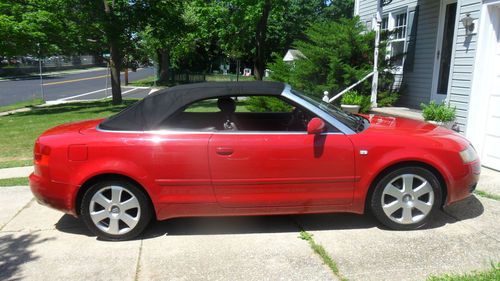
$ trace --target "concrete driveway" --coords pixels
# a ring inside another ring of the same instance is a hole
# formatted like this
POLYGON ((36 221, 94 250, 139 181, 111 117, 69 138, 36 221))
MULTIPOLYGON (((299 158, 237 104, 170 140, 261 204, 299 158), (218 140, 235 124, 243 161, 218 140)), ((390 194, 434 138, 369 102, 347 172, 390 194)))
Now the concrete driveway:
POLYGON ((299 238, 300 227, 312 234, 316 243, 323 245, 331 257, 338 263, 341 274, 351 280, 422 280, 431 274, 456 273, 489 268, 491 261, 500 262, 500 201, 473 196, 439 214, 434 223, 427 229, 405 232, 383 230, 372 217, 347 214, 254 217, 210 218, 185 218, 153 223, 141 239, 124 242, 108 242, 100 241, 88 231, 80 221, 72 217, 39 205, 33 200, 28 187, 1 187, 0 192, 0 280, 236 280, 334 280, 338 279, 313 251, 307 242, 299 238))

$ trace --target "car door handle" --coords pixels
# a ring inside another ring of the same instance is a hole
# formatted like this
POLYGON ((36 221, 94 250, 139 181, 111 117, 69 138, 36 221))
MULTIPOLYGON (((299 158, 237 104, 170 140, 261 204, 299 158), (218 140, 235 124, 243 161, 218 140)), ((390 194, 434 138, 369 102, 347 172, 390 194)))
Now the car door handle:
POLYGON ((216 153, 220 155, 227 156, 233 154, 233 152, 234 152, 232 148, 226 147, 217 147, 216 149, 216 153))

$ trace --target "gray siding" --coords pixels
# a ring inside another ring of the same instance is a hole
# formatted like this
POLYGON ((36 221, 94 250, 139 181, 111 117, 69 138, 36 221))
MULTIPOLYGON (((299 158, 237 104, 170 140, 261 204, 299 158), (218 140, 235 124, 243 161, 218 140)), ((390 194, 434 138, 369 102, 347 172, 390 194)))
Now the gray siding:
MULTIPOLYGON (((472 76, 476 51, 477 41, 477 35, 472 35, 466 36, 464 26, 460 23, 458 23, 456 33, 455 51, 452 58, 449 91, 449 101, 451 106, 455 106, 457 110, 457 121, 459 124, 462 131, 466 131, 466 121, 468 114, 470 93, 471 95, 472 76)), ((481 0, 459 0, 457 14, 459 20, 466 16, 470 12, 470 16, 476 19, 480 18, 480 12, 482 4, 481 0)))
MULTIPOLYGON (((401 105, 418 108, 422 102, 429 102, 431 94, 432 80, 437 32, 439 9, 439 1, 433 0, 406 0, 398 1, 396 0, 387 6, 383 7, 383 13, 391 11, 396 11, 409 6, 419 6, 419 15, 416 42, 416 47, 413 71, 404 73, 404 78, 405 90, 400 100, 401 105)), ((376 12, 376 6, 377 0, 360 0, 359 9, 359 16, 363 22, 369 21, 376 12)))
MULTIPOLYGON (((400 100, 401 105, 418 108, 421 102, 430 102, 431 95, 436 42, 440 4, 440 0, 394 0, 391 4, 383 8, 383 13, 407 6, 419 6, 419 15, 414 68, 413 72, 404 73, 404 82, 407 87, 400 100)), ((451 106, 455 106, 457 110, 457 121, 460 126, 461 130, 465 130, 471 91, 472 79, 477 42, 477 35, 466 36, 463 26, 459 21, 455 30, 456 37, 454 53, 452 57, 449 90, 449 101, 451 106)), ((479 18, 482 4, 482 0, 457 0, 457 22, 468 14, 475 19, 479 18)), ((363 22, 370 21, 375 13, 377 0, 359 0, 359 16, 363 22)))

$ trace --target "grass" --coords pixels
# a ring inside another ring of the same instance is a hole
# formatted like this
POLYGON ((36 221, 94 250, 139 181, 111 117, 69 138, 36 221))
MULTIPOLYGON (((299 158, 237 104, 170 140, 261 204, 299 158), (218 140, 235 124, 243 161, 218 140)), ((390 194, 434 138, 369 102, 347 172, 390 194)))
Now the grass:
POLYGON ((75 121, 108 117, 131 105, 138 100, 127 99, 120 105, 112 105, 110 100, 61 104, 47 107, 35 107, 31 111, 21 112, 0 117, 0 155, 0 167, 4 168, 22 165, 31 165, 32 153, 34 143, 37 137, 46 130, 52 127, 65 123, 75 121))
MULTIPOLYGON (((29 166, 33 165, 33 162, 32 157, 33 159, 32 155, 29 159, 10 160, 6 161, 2 161, 0 157, 0 169, 4 168, 17 167, 22 167, 29 166)), ((18 157, 21 158, 23 157, 18 157)))
POLYGON ((14 178, 0 179, 0 187, 11 186, 27 186, 29 185, 29 181, 27 177, 22 177, 20 178, 14 178))
POLYGON ((45 102, 41 99, 32 99, 34 100, 24 101, 20 102, 9 105, 4 106, 0 106, 0 112, 4 112, 18 109, 27 107, 31 107, 42 104, 45 102))
MULTIPOLYGON (((209 75, 206 75, 205 78, 207 82, 221 82, 236 81, 236 75, 232 74, 227 75, 217 74, 213 74, 209 75)), ((146 78, 134 81, 129 83, 129 85, 134 86, 147 87, 151 87, 154 85, 155 75, 147 77, 146 78)), ((255 81, 255 78, 252 76, 247 77, 243 76, 240 75, 238 79, 240 81, 255 81)), ((157 86, 172 86, 176 84, 174 83, 166 83, 168 84, 157 82, 157 86)))
POLYGON ((432 276, 426 279, 429 281, 481 281, 500 280, 500 263, 497 263, 497 265, 493 264, 491 269, 484 271, 474 271, 470 273, 462 274, 458 274, 448 275, 448 274, 440 276, 432 276))
POLYGON ((495 194, 479 190, 475 190, 474 193, 477 195, 495 200, 500 201, 500 196, 495 194))
POLYGON ((316 243, 313 238, 311 234, 303 230, 301 230, 299 238, 300 238, 308 242, 310 246, 316 254, 320 256, 320 257, 323 261, 332 271, 340 280, 347 280, 340 272, 338 267, 336 263, 328 254, 322 245, 316 243))

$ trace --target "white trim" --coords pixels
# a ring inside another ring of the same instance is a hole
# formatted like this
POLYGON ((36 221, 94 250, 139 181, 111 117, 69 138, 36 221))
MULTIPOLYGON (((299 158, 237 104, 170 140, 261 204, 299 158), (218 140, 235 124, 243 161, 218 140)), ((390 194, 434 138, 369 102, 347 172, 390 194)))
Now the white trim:
MULTIPOLYGON (((446 10, 446 6, 453 3, 457 3, 456 20, 455 19, 454 36, 452 50, 452 58, 453 60, 455 46, 456 42, 457 28, 457 20, 460 16, 459 15, 459 4, 457 0, 441 0, 440 5, 438 29, 436 40, 436 45, 434 55, 434 63, 432 80, 431 93, 431 100, 436 100, 434 101, 440 102, 448 99, 449 93, 449 89, 447 94, 443 99, 443 95, 438 95, 437 92, 440 68, 440 64, 442 53, 442 48, 444 28, 445 22, 446 10), (438 55, 438 51, 439 53, 439 58, 438 55)), ((450 85, 452 80, 450 74, 449 77, 448 86, 450 85)), ((452 69, 452 61, 450 61, 450 72, 452 69)))
POLYGON ((354 7, 354 16, 358 16, 359 15, 360 5, 360 1, 362 0, 355 0, 354 7))

